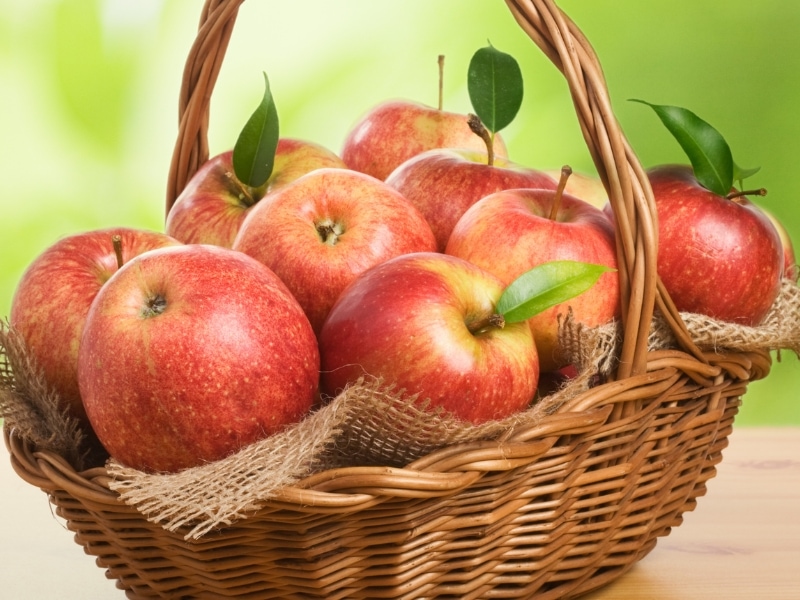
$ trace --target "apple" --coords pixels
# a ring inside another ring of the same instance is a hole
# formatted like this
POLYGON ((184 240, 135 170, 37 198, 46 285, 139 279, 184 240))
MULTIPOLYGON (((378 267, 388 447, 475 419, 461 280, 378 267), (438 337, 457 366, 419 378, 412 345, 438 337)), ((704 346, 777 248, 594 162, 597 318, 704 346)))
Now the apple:
POLYGON ((332 309, 319 337, 322 370, 321 387, 326 394, 335 395, 351 382, 366 374, 382 378, 410 395, 417 394, 418 403, 429 398, 431 407, 440 407, 461 419, 475 424, 504 417, 526 407, 535 396, 539 370, 537 354, 530 330, 524 321, 498 326, 494 323, 495 306, 504 288, 498 279, 466 261, 442 254, 425 252, 405 255, 392 259, 365 272, 344 291, 332 309))
POLYGON ((558 391, 569 384, 574 379, 579 375, 577 369, 572 363, 553 371, 542 371, 540 374, 538 389, 538 397, 542 398, 552 394, 558 391))
POLYGON ((551 177, 540 171, 522 166, 502 157, 495 157, 492 165, 488 165, 488 156, 485 145, 482 151, 471 151, 460 149, 443 149, 431 150, 418 155, 402 164, 386 179, 386 183, 398 191, 420 210, 430 224, 436 236, 438 250, 443 253, 454 226, 468 208, 485 196, 504 189, 521 188, 542 188, 554 190, 558 185, 551 177))
POLYGON ((200 244, 159 249, 142 254, 122 267, 98 293, 88 315, 80 346, 78 375, 87 415, 98 437, 110 455, 126 465, 148 472, 173 472, 224 457, 303 418, 312 407, 318 387, 319 356, 313 332, 299 305, 276 275, 258 261, 230 249, 200 244))
MULTIPOLYGON (((348 167, 383 180, 399 165, 420 153, 437 148, 460 148, 485 151, 485 142, 473 132, 469 125, 467 115, 442 110, 420 103, 395 99, 377 105, 360 118, 346 136, 341 152, 342 159, 348 167)), ((494 141, 494 151, 496 156, 507 157, 507 149, 501 136, 497 135, 494 141)))
POLYGON ((688 165, 663 165, 647 170, 657 210, 659 238, 658 257, 658 274, 678 310, 702 314, 721 320, 747 325, 757 325, 764 317, 779 294, 784 262, 783 250, 779 234, 762 211, 743 196, 732 193, 728 198, 718 195, 701 186, 688 165))
POLYGON ((356 171, 337 169, 320 169, 301 178, 272 195, 269 202, 257 205, 245 220, 232 248, 252 256, 270 268, 283 280, 302 306, 317 334, 330 309, 343 289, 362 272, 375 265, 402 254, 435 250, 435 240, 430 227, 418 210, 396 191, 380 180, 356 171))
POLYGON ((774 214, 763 207, 759 208, 769 218, 779 235, 783 251, 784 259, 784 272, 783 277, 797 282, 798 276, 798 269, 793 242, 788 231, 782 221, 777 218, 774 214))
MULTIPOLYGON (((569 194, 587 202, 596 207, 602 209, 608 205, 608 193, 601 179, 596 176, 581 172, 573 171, 567 181, 564 191, 569 194)), ((544 172, 557 182, 561 176, 561 170, 548 169, 544 172)))
MULTIPOLYGON (((523 273, 539 265, 556 260, 571 260, 600 265, 616 269, 616 248, 612 224, 601 210, 582 200, 558 190, 530 189, 498 191, 483 198, 466 211, 453 230, 446 248, 447 254, 462 258, 493 274, 507 285, 523 273)), ((577 322, 592 326, 605 324, 620 314, 619 278, 615 270, 604 273, 593 287, 564 303, 558 304, 528 319, 538 349, 542 372, 550 372, 566 365, 558 350, 558 315, 571 309, 577 322)))
POLYGON ((19 333, 44 379, 58 395, 62 404, 69 414, 85 423, 85 412, 79 391, 77 374, 78 352, 80 339, 91 303, 101 288, 117 270, 119 265, 146 251, 161 247, 180 244, 177 240, 159 232, 126 228, 110 228, 77 233, 58 240, 35 258, 21 277, 12 300, 9 322, 19 333), (120 254, 118 258, 114 237, 119 236, 117 244, 120 254))
POLYGON ((246 215, 258 202, 301 176, 318 168, 328 167, 345 168, 344 162, 333 152, 313 142, 281 137, 276 150, 273 171, 266 184, 258 189, 250 188, 236 178, 232 163, 232 150, 217 155, 208 160, 190 180, 168 213, 166 224, 166 233, 185 243, 207 243, 230 248, 246 215))

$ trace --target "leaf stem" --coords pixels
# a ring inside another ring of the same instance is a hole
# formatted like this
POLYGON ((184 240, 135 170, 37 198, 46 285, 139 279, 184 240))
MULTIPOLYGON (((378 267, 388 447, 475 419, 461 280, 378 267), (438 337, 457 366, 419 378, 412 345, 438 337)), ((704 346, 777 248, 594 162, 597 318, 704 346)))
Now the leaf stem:
POLYGON ((494 165, 494 159, 493 136, 483 124, 477 114, 469 113, 467 122, 472 132, 481 137, 486 145, 488 159, 487 163, 490 167, 494 165))
POLYGON ((122 242, 121 237, 118 233, 112 236, 112 243, 116 258, 117 264, 117 269, 122 268, 124 262, 122 250, 122 242))
POLYGON ((561 170, 561 174, 557 188, 554 194, 553 201, 549 215, 549 220, 555 221, 559 210, 562 197, 568 178, 572 175, 572 170, 570 166, 564 165, 561 170))

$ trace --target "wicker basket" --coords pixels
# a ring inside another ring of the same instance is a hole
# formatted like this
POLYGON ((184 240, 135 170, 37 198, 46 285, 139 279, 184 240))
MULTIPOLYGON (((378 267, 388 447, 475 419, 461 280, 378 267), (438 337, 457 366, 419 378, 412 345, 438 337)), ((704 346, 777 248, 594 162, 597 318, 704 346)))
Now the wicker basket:
MULTIPOLYGON (((692 509, 714 472, 748 382, 768 374, 771 362, 768 350, 706 355, 696 347, 656 276, 656 230, 652 197, 646 177, 615 121, 597 57, 576 26, 549 0, 508 0, 507 4, 522 27, 565 76, 588 147, 607 188, 616 213, 623 310, 620 364, 614 380, 586 391, 534 426, 517 428, 501 441, 464 444, 443 448, 402 468, 352 467, 318 473, 282 490, 254 515, 196 540, 185 540, 183 531, 169 532, 119 500, 105 467, 77 473, 60 455, 38 449, 8 427, 3 431, 14 469, 24 480, 48 493, 76 539, 130 598, 459 598, 561 598, 575 596, 609 583, 643 557, 692 509), (656 308, 665 317, 679 344, 675 350, 648 351, 647 337, 656 308)), ((167 208, 208 155, 207 134, 209 99, 242 0, 206 0, 196 41, 186 64, 180 102, 180 130, 170 173, 167 208)))

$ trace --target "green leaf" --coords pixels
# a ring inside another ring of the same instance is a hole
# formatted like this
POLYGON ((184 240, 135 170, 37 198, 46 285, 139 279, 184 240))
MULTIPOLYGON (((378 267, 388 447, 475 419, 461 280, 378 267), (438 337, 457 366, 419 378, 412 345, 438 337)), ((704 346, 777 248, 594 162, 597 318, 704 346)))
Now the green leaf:
POLYGON ((743 180, 748 178, 760 171, 760 167, 748 168, 742 168, 734 162, 734 181, 742 182, 743 180))
POLYGON ((253 188, 257 188, 265 184, 271 175, 274 165, 274 159, 279 137, 279 125, 277 111, 270 89, 268 77, 264 72, 265 88, 264 96, 259 106, 253 113, 242 130, 233 149, 233 166, 236 177, 243 183, 253 188))
POLYGON ((654 104, 641 100, 632 100, 648 105, 653 109, 687 154, 693 168, 695 176, 701 185, 718 195, 725 196, 730 193, 734 180, 734 163, 729 145, 718 131, 691 111, 680 107, 654 104))
POLYGON ((567 260, 560 260, 542 264, 522 274, 505 289, 496 306, 496 311, 503 316, 506 322, 511 323, 526 320, 547 309, 577 296, 592 287, 603 273, 615 270, 606 266, 567 260))
POLYGON ((523 81, 520 68, 516 60, 511 55, 501 52, 490 45, 479 50, 473 55, 468 68, 468 92, 474 111, 489 131, 495 134, 512 122, 521 107, 523 92, 523 81))

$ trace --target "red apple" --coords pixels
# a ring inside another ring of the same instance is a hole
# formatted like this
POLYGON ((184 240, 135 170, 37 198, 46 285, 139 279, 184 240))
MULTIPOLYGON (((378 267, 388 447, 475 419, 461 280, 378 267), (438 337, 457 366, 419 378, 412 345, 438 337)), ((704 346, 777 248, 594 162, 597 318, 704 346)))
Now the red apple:
POLYGON ((744 197, 730 199, 711 192, 698 183, 690 166, 664 165, 648 171, 657 209, 659 228, 658 271, 664 285, 679 310, 707 315, 721 320, 754 326, 763 319, 779 293, 784 262, 783 251, 778 233, 764 213, 744 197))
POLYGON ((230 248, 241 225, 250 209, 262 199, 303 175, 318 168, 330 167, 345 168, 344 162, 332 151, 309 141, 281 138, 277 146, 273 171, 265 186, 256 190, 240 182, 235 176, 232 163, 232 151, 228 151, 211 158, 196 173, 176 200, 167 217, 166 232, 184 243, 207 243, 230 248))
POLYGON ((71 415, 85 422, 85 412, 79 391, 77 375, 78 351, 80 339, 91 303, 103 285, 118 270, 118 260, 113 239, 119 235, 120 261, 125 262, 146 251, 165 246, 178 245, 178 241, 162 233, 128 228, 111 228, 78 233, 61 239, 42 252, 28 267, 18 284, 12 301, 9 322, 21 335, 29 352, 42 373, 71 415))
POLYGON ((796 256, 793 243, 789 233, 785 226, 773 213, 762 207, 760 207, 773 224, 779 235, 783 251, 784 259, 784 273, 782 277, 797 281, 798 276, 798 268, 796 260, 796 256))
POLYGON ((421 154, 405 162, 386 179, 386 183, 396 189, 421 211, 436 235, 438 251, 444 252, 449 237, 454 226, 468 208, 485 196, 501 190, 516 188, 542 188, 555 190, 557 182, 542 172, 521 166, 501 157, 495 157, 493 166, 488 164, 485 145, 483 151, 472 151, 453 149, 432 150, 421 154))
MULTIPOLYGON (((439 148, 461 148, 485 151, 486 143, 469 128, 467 115, 440 110, 420 103, 397 100, 380 104, 369 111, 355 124, 346 137, 341 153, 342 158, 348 167, 383 180, 397 167, 410 158, 428 150, 439 148)), ((507 157, 507 150, 501 136, 497 135, 494 141, 495 156, 507 157)))
MULTIPOLYGON (((462 258, 492 273, 507 285, 523 273, 539 265, 556 260, 572 260, 616 268, 616 249, 612 224, 601 210, 573 196, 549 190, 520 189, 502 191, 489 195, 472 206, 456 224, 446 249, 447 253, 462 258), (551 218, 553 203, 557 202, 555 216, 551 218)), ((549 372, 566 365, 558 352, 558 316, 571 308, 577 321, 592 327, 609 322, 619 314, 620 308, 618 275, 615 270, 603 274, 593 287, 567 302, 551 307, 528 320, 534 335, 543 372, 549 372)))
POLYGON ((333 395, 364 374, 380 377, 409 394, 419 394, 418 401, 430 399, 432 407, 441 407, 463 420, 478 423, 506 416, 526 407, 535 396, 538 378, 538 361, 531 333, 524 321, 499 327, 488 323, 503 289, 501 282, 491 275, 464 260, 436 253, 415 253, 392 259, 364 273, 342 293, 324 325, 319 339, 322 367, 321 383, 323 391, 333 395))
POLYGON ((211 245, 189 245, 150 251, 125 264, 103 287, 91 307, 79 350, 79 384, 90 423, 110 455, 127 465, 145 471, 172 472, 222 458, 301 419, 311 409, 318 386, 319 356, 314 335, 303 311, 277 276, 257 261, 241 253, 211 245))
POLYGON ((314 329, 318 333, 331 307, 343 289, 362 272, 375 265, 401 254, 435 250, 435 240, 430 227, 418 210, 397 192, 382 181, 356 171, 337 169, 320 169, 301 178, 272 195, 269 201, 255 206, 243 225, 232 247, 261 261, 281 277, 305 311, 314 329))
POLYGON ((574 365, 570 364, 553 371, 543 371, 540 375, 538 390, 538 397, 542 398, 552 394, 558 391, 570 383, 570 381, 577 377, 578 371, 574 365))

